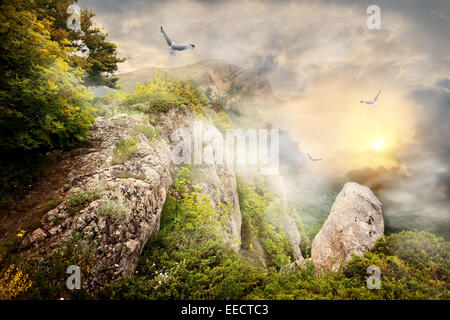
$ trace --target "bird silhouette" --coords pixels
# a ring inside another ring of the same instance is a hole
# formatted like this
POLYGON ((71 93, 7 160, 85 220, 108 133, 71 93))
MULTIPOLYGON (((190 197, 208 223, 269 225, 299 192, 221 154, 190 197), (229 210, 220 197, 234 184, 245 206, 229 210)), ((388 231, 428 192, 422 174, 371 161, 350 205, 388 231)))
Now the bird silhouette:
POLYGON ((365 104, 375 107, 376 105, 377 100, 381 92, 381 90, 379 90, 377 94, 374 99, 375 100, 370 101, 362 100, 360 102, 361 104, 365 104))
POLYGON ((306 153, 306 154, 309 159, 309 160, 314 161, 321 161, 324 159, 320 158, 321 159, 316 158, 312 158, 310 154, 308 153, 306 153))
POLYGON ((173 56, 176 55, 175 51, 183 51, 189 49, 194 49, 195 47, 195 45, 191 44, 177 44, 171 40, 170 39, 167 35, 162 26, 161 25, 160 30, 164 37, 169 47, 169 54, 173 56))

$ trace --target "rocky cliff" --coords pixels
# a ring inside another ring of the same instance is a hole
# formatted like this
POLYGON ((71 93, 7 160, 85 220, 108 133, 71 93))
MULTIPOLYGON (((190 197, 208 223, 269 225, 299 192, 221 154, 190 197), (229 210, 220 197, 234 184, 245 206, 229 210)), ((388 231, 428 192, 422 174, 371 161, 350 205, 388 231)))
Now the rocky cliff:
MULTIPOLYGON (((147 241, 159 228, 160 216, 165 200, 173 181, 172 177, 178 168, 171 160, 171 152, 176 143, 170 138, 176 128, 184 128, 191 133, 196 119, 193 113, 187 109, 173 110, 158 115, 156 129, 160 134, 151 139, 136 128, 149 125, 146 117, 131 117, 126 114, 122 114, 109 118, 97 118, 92 128, 86 148, 75 150, 71 159, 74 166, 67 174, 72 176, 67 195, 60 205, 43 216, 40 227, 28 235, 22 243, 21 249, 31 257, 43 254, 52 255, 55 249, 61 248, 76 236, 79 246, 85 245, 92 254, 94 262, 87 285, 91 288, 98 288, 110 281, 131 275, 135 269, 142 250, 147 241), (126 157, 118 157, 120 145, 127 145, 130 150, 126 157)), ((213 206, 218 210, 221 203, 226 203, 230 208, 229 222, 224 231, 227 240, 231 238, 230 244, 237 252, 239 247, 241 220, 236 184, 233 167, 227 164, 221 165, 202 164, 196 168, 208 178, 208 182, 204 184, 201 192, 211 197, 213 206)), ((204 130, 214 130, 221 134, 208 119, 202 119, 204 130)))
POLYGON ((317 269, 321 271, 329 271, 336 272, 348 262, 351 258, 352 254, 361 255, 370 250, 378 239, 384 236, 384 222, 380 202, 369 188, 349 181, 343 188, 337 197, 332 207, 329 215, 322 228, 313 241, 311 253, 312 261, 317 269))

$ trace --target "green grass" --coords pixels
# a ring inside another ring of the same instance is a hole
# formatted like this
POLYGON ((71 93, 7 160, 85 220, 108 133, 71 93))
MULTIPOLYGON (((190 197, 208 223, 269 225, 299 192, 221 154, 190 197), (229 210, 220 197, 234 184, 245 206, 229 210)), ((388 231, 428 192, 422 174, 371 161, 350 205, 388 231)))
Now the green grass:
POLYGON ((154 127, 149 124, 150 125, 138 125, 133 129, 132 134, 136 136, 137 135, 142 134, 148 138, 150 140, 156 139, 159 137, 159 133, 158 129, 154 127))
MULTIPOLYGON (((196 234, 190 238, 175 223, 173 216, 170 221, 165 221, 156 237, 151 239, 143 251, 137 271, 137 275, 107 285, 101 293, 103 299, 214 299, 218 300, 229 299, 273 300, 283 299, 308 300, 326 299, 341 300, 369 300, 450 299, 449 277, 450 259, 450 243, 429 233, 414 231, 391 235, 384 240, 380 239, 372 250, 360 257, 355 255, 342 272, 319 274, 315 272, 313 265, 309 262, 306 269, 295 269, 279 272, 272 268, 266 271, 245 265, 241 257, 210 236, 198 238, 196 234), (381 271, 381 288, 377 290, 367 289, 367 268, 372 265, 378 266, 381 271)), ((174 203, 164 209, 172 211, 174 203)))
POLYGON ((126 207, 124 203, 118 200, 108 200, 110 199, 103 201, 99 206, 97 210, 98 214, 105 217, 109 218, 115 224, 120 224, 129 213, 129 209, 126 207))
POLYGON ((133 156, 133 154, 137 151, 138 145, 138 140, 136 139, 121 139, 116 145, 116 149, 113 156, 113 161, 112 159, 113 164, 123 164, 133 156))
POLYGON ((99 189, 92 189, 94 190, 89 190, 84 192, 73 194, 71 195, 69 200, 67 203, 67 208, 70 214, 74 214, 78 212, 84 208, 87 204, 99 198, 100 196, 101 190, 99 189))

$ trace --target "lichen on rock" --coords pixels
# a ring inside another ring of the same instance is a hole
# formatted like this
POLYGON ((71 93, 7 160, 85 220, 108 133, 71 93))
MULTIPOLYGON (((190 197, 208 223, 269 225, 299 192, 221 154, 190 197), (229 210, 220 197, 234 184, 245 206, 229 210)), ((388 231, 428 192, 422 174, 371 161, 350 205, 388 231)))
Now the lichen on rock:
POLYGON ((332 207, 329 215, 322 228, 316 236, 313 242, 311 254, 313 263, 316 269, 320 271, 327 271, 336 272, 350 260, 353 254, 361 255, 370 250, 378 239, 384 236, 384 222, 381 208, 382 204, 376 197, 369 188, 353 182, 347 182, 338 195, 332 207))

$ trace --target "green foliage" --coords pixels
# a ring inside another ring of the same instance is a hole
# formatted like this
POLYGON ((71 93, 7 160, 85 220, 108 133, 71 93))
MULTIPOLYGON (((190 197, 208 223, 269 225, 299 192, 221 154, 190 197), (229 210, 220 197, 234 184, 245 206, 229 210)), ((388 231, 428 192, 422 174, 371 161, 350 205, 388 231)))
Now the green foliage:
POLYGON ((74 214, 78 212, 83 209, 86 205, 95 200, 99 198, 101 190, 99 189, 92 189, 94 190, 89 190, 84 192, 73 194, 71 195, 69 200, 67 203, 67 209, 69 213, 74 214))
POLYGON ((89 105, 92 93, 81 84, 85 73, 79 68, 73 67, 73 50, 66 46, 68 41, 59 42, 51 40, 52 24, 50 20, 38 17, 41 11, 37 12, 30 9, 35 2, 17 0, 5 0, 0 6, 0 93, 0 152, 2 156, 0 160, 0 192, 10 194, 26 190, 35 176, 39 174, 40 162, 46 153, 54 149, 67 149, 75 147, 85 140, 93 117, 89 105))
POLYGON ((137 271, 138 275, 106 286, 102 293, 102 298, 119 299, 237 299, 249 293, 255 285, 261 282, 261 274, 254 268, 245 265, 233 251, 224 243, 222 234, 219 230, 221 226, 220 218, 212 206, 208 198, 199 194, 198 189, 191 185, 189 170, 184 168, 178 173, 174 188, 166 201, 161 217, 161 228, 157 235, 149 241, 143 251, 137 271))
POLYGON ((200 113, 203 109, 203 106, 207 104, 207 98, 190 82, 185 80, 175 79, 165 75, 157 74, 152 82, 147 82, 143 84, 137 84, 134 91, 128 94, 121 104, 125 105, 132 106, 142 112, 148 113, 167 112, 172 108, 189 106, 192 110, 200 113))
POLYGON ((82 53, 72 57, 73 63, 84 69, 86 72, 83 78, 84 83, 90 86, 105 86, 113 88, 117 86, 118 79, 114 74, 118 69, 118 64, 124 62, 126 59, 118 57, 117 46, 108 40, 108 34, 102 32, 101 28, 94 23, 93 19, 95 14, 88 9, 81 10, 81 32, 69 29, 67 23, 69 16, 67 9, 69 5, 79 2, 76 0, 36 0, 30 2, 29 7, 37 10, 41 19, 46 19, 52 21, 51 33, 51 39, 58 42, 63 45, 82 53))
POLYGON ((132 134, 135 135, 142 134, 148 138, 150 140, 156 139, 159 137, 159 133, 158 129, 149 124, 147 125, 138 125, 133 129, 132 134))
POLYGON ((157 74, 152 81, 141 84, 137 84, 134 91, 126 93, 119 90, 114 91, 103 97, 94 98, 93 105, 97 115, 107 117, 111 117, 120 113, 126 113, 130 115, 137 114, 148 114, 150 119, 154 118, 160 112, 165 113, 173 108, 190 109, 200 118, 207 117, 214 123, 216 127, 224 133, 226 129, 232 129, 234 126, 226 111, 218 100, 208 102, 206 96, 193 85, 192 82, 180 79, 175 79, 163 74, 157 74))
POLYGON ((223 133, 225 133, 227 129, 233 129, 234 127, 233 123, 220 101, 220 100, 216 99, 209 104, 207 109, 206 110, 207 115, 208 115, 216 127, 223 133))
POLYGON ((120 224, 129 213, 129 210, 123 202, 119 200, 115 200, 107 199, 100 204, 97 210, 98 214, 102 216, 104 216, 108 218, 115 224, 120 224))
POLYGON ((284 273, 271 273, 265 279, 265 283, 247 297, 253 299, 393 299, 449 299, 450 291, 449 283, 450 257, 450 243, 429 233, 415 231, 413 232, 404 232, 386 237, 386 240, 379 240, 373 249, 362 257, 354 256, 342 273, 318 275, 315 274, 311 264, 306 270, 295 270, 284 273), (366 281, 369 276, 366 269, 372 265, 378 266, 381 270, 381 289, 368 289, 366 281))
POLYGON ((243 261, 241 257, 227 248, 211 228, 203 228, 197 225, 197 232, 190 228, 185 229, 194 213, 186 210, 180 202, 179 194, 189 183, 189 179, 182 172, 177 179, 177 186, 166 203, 162 214, 161 229, 157 236, 149 241, 142 254, 136 276, 121 280, 117 283, 107 285, 102 292, 101 298, 114 299, 359 299, 449 299, 450 243, 429 233, 416 231, 397 234, 379 240, 372 250, 361 257, 355 255, 342 272, 321 274, 315 272, 313 265, 309 262, 306 269, 290 269, 281 271, 271 268, 267 271, 248 266, 243 261), (376 264, 381 270, 381 290, 368 289, 366 283, 369 276, 367 267, 376 264))
POLYGON ((74 299, 87 299, 92 298, 91 294, 82 286, 81 290, 76 290, 72 291, 67 289, 66 282, 69 275, 66 272, 68 266, 73 265, 80 266, 81 272, 82 282, 91 276, 95 265, 95 260, 94 253, 95 243, 89 243, 84 237, 82 233, 74 234, 61 248, 56 249, 50 257, 43 256, 37 260, 22 261, 22 269, 30 275, 33 285, 24 298, 39 299, 50 299, 55 300, 62 297, 74 299))
POLYGON ((245 180, 238 178, 238 187, 240 206, 242 217, 242 247, 250 251, 257 248, 254 242, 259 241, 264 249, 264 255, 266 258, 266 263, 279 269, 289 263, 292 255, 292 251, 288 236, 282 226, 281 219, 287 214, 287 210, 281 206, 280 200, 277 195, 269 190, 265 181, 261 178, 254 179, 254 181, 245 180))
POLYGON ((72 148, 84 140, 89 129, 92 118, 89 108, 90 93, 80 82, 83 72, 79 69, 70 66, 70 49, 61 47, 59 43, 51 40, 50 35, 51 23, 47 20, 39 20, 34 12, 25 10, 18 5, 2 4, 0 14, 0 31, 2 40, 0 44, 0 71, 2 75, 0 79, 0 126, 1 130, 0 151, 5 152, 14 152, 32 150, 48 150, 54 148, 72 148))
POLYGON ((136 139, 121 139, 116 145, 116 149, 113 156, 113 160, 112 160, 114 164, 122 164, 132 157, 133 154, 137 151, 138 145, 138 140, 136 139))

